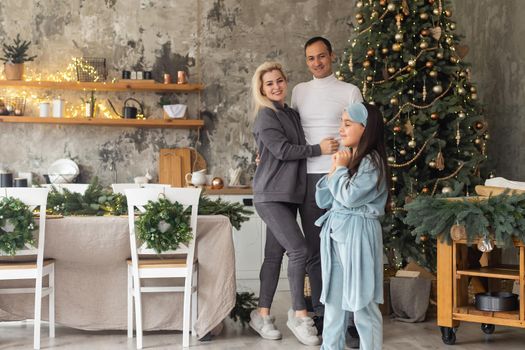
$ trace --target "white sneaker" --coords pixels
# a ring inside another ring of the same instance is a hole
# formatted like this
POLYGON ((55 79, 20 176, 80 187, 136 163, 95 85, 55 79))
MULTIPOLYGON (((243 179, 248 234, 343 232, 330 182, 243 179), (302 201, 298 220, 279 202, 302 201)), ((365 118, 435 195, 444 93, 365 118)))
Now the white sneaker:
POLYGON ((273 315, 265 316, 261 316, 257 310, 253 310, 250 315, 250 320, 249 324, 251 328, 257 332, 262 338, 272 340, 278 340, 282 338, 281 332, 276 328, 274 323, 275 319, 273 315))
POLYGON ((317 335, 317 330, 315 327, 314 322, 309 316, 299 318, 295 316, 295 311, 291 309, 288 312, 288 318, 287 325, 288 327, 299 341, 300 342, 305 345, 314 346, 318 345, 321 343, 320 339, 317 335))

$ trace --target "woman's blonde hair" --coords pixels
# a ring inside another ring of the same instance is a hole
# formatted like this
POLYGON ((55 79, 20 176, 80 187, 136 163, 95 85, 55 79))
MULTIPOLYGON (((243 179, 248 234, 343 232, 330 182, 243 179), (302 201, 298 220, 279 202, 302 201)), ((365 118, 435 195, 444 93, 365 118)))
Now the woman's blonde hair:
POLYGON ((255 115, 261 108, 267 107, 273 110, 276 110, 272 102, 267 97, 263 95, 262 88, 263 83, 262 79, 263 75, 274 70, 278 70, 286 81, 288 81, 281 64, 277 62, 263 62, 256 70, 252 78, 252 91, 253 109, 255 115))

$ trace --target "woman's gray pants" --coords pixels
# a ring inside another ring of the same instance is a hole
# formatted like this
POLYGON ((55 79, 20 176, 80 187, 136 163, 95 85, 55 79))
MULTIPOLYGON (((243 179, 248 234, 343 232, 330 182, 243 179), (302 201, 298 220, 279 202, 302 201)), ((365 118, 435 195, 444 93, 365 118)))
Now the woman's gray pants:
POLYGON ((294 310, 302 310, 306 309, 306 305, 304 297, 304 286, 305 268, 308 251, 305 239, 301 230, 297 222, 297 216, 298 204, 281 202, 263 202, 254 204, 259 215, 267 226, 264 261, 261 268, 260 275, 260 284, 259 307, 270 309, 279 279, 280 272, 284 251, 288 256, 288 278, 291 292, 292 302, 292 306, 294 310))

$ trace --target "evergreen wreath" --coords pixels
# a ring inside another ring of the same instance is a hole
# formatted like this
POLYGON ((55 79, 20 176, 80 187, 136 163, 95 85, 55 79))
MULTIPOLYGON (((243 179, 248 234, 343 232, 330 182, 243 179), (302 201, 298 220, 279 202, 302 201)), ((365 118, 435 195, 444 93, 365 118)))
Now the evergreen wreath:
POLYGON ((0 202, 0 251, 11 255, 15 255, 17 250, 23 249, 26 244, 34 245, 35 243, 33 235, 33 231, 37 228, 32 212, 28 206, 18 199, 11 197, 3 197, 0 202))
POLYGON ((441 198, 436 198, 424 196, 419 196, 410 203, 406 205, 407 215, 404 222, 414 228, 412 232, 418 241, 425 235, 439 238, 447 242, 451 241, 450 231, 453 225, 459 224, 465 226, 469 243, 481 237, 488 237, 496 240, 496 242, 507 246, 511 244, 514 238, 525 242, 525 194, 517 194, 509 195, 509 189, 500 195, 480 198, 474 201, 465 199, 452 201, 441 198))
POLYGON ((193 238, 190 223, 190 218, 191 214, 189 208, 184 209, 183 205, 177 202, 172 202, 165 198, 160 197, 158 201, 149 201, 145 207, 145 213, 141 214, 136 223, 137 232, 137 236, 139 240, 146 244, 147 248, 153 249, 158 253, 170 250, 176 250, 180 244, 187 244, 193 238))

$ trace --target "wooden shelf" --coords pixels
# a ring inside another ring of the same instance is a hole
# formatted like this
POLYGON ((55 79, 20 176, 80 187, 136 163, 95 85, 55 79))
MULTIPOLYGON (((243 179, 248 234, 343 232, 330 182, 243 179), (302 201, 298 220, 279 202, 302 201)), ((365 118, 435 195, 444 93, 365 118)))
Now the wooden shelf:
POLYGON ((66 90, 79 90, 114 91, 145 91, 168 92, 197 92, 204 89, 204 84, 165 84, 154 82, 153 83, 147 82, 118 81, 116 82, 77 82, 73 81, 69 82, 35 81, 0 80, 0 88, 18 88, 41 89, 66 90))
POLYGON ((520 321, 520 315, 518 310, 513 311, 491 312, 477 310, 474 306, 470 305, 465 307, 458 307, 453 314, 453 319, 458 321, 462 321, 482 323, 488 323, 496 325, 512 326, 523 327, 524 325, 522 321, 520 321))
POLYGON ((519 266, 508 265, 510 266, 487 267, 483 267, 475 269, 461 270, 457 270, 457 275, 470 276, 474 276, 503 279, 516 280, 520 280, 519 271, 519 266))
POLYGON ((88 125, 107 126, 130 127, 168 128, 199 128, 204 126, 204 120, 188 119, 146 119, 142 120, 134 119, 117 119, 95 118, 65 118, 37 117, 15 116, 0 116, 0 122, 13 123, 24 123, 47 124, 76 125, 88 125))
POLYGON ((211 187, 206 186, 205 190, 205 194, 212 195, 252 195, 254 190, 250 187, 243 188, 235 187, 227 187, 227 186, 221 189, 211 189, 211 187))

